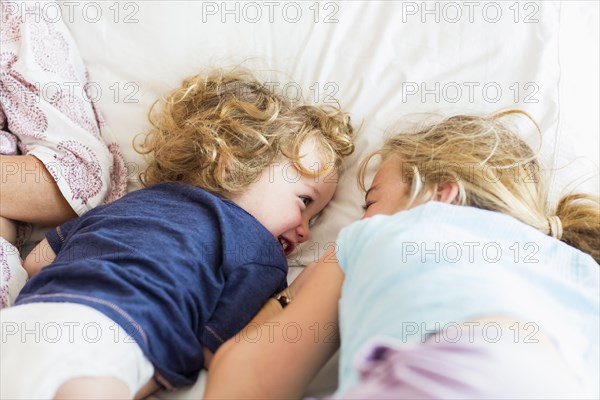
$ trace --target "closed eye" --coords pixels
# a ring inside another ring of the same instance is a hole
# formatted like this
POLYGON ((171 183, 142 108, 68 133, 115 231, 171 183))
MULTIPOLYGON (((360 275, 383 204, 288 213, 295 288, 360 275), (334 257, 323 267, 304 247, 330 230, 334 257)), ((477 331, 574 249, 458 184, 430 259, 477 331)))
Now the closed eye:
POLYGON ((374 192, 377 191, 377 186, 375 185, 366 191, 365 196, 365 203, 362 207, 364 211, 368 211, 367 210, 374 202, 373 200, 369 201, 369 194, 374 192))

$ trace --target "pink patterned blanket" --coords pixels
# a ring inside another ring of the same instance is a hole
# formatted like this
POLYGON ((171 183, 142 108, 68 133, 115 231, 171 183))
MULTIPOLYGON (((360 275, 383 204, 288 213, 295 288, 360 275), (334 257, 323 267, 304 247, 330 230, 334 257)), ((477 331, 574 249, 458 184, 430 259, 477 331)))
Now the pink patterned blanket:
MULTIPOLYGON (((62 21, 46 21, 44 16, 29 12, 22 7, 17 12, 2 1, 0 28, 0 155, 33 155, 41 161, 52 176, 61 192, 76 213, 80 215, 100 204, 113 201, 125 194, 127 181, 125 165, 122 155, 108 128, 104 123, 88 91, 90 81, 82 59, 70 33, 62 21)), ((11 305, 25 283, 27 278, 17 247, 0 237, 0 309, 11 305)), ((21 171, 16 167, 2 169, 2 181, 11 173, 33 174, 37 171, 21 171)), ((27 224, 20 223, 18 227, 18 243, 26 240, 27 224)))
POLYGON ((112 201, 122 196, 126 190, 126 173, 123 157, 107 126, 103 122, 97 108, 88 93, 89 77, 73 38, 62 21, 47 21, 44 16, 26 12, 21 8, 18 12, 7 7, 3 10, 0 28, 0 154, 30 154, 41 160, 55 180, 62 194, 79 216, 99 204, 112 201))

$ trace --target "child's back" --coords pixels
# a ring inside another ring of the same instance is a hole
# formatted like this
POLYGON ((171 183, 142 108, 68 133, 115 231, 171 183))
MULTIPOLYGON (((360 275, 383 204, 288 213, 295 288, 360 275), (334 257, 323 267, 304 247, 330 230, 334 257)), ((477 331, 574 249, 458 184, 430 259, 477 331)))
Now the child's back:
POLYGON ((68 302, 88 305, 103 313, 126 330, 137 342, 154 365, 158 373, 174 386, 192 384, 203 366, 202 347, 206 346, 214 353, 225 337, 231 337, 243 327, 270 296, 286 287, 287 263, 280 244, 257 220, 231 201, 222 199, 194 186, 176 183, 164 183, 131 193, 109 205, 97 207, 81 218, 71 220, 46 236, 57 257, 51 267, 45 268, 31 279, 19 296, 17 304, 33 302, 68 302), (172 347, 178 349, 176 356, 171 353, 172 347), (194 374, 183 374, 191 368, 194 374))

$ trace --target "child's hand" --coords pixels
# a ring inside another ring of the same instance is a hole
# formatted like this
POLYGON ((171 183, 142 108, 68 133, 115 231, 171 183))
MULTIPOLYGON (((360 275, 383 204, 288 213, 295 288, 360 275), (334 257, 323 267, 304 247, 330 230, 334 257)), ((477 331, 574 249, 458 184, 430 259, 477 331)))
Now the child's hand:
POLYGON ((29 254, 24 261, 23 264, 24 269, 25 269, 30 277, 36 274, 42 269, 52 263, 56 257, 56 255, 47 240, 48 239, 43 239, 29 254))
POLYGON ((0 216, 0 237, 4 238, 7 241, 14 245, 16 241, 16 223, 10 219, 0 216))

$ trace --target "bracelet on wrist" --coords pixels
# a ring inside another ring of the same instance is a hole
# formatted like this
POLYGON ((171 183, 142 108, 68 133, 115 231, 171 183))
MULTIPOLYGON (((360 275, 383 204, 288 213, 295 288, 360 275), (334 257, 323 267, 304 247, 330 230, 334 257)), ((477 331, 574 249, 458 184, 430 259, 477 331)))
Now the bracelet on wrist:
POLYGON ((273 296, 274 299, 278 301, 282 308, 285 308, 291 301, 291 299, 287 296, 283 294, 280 293, 273 296))

